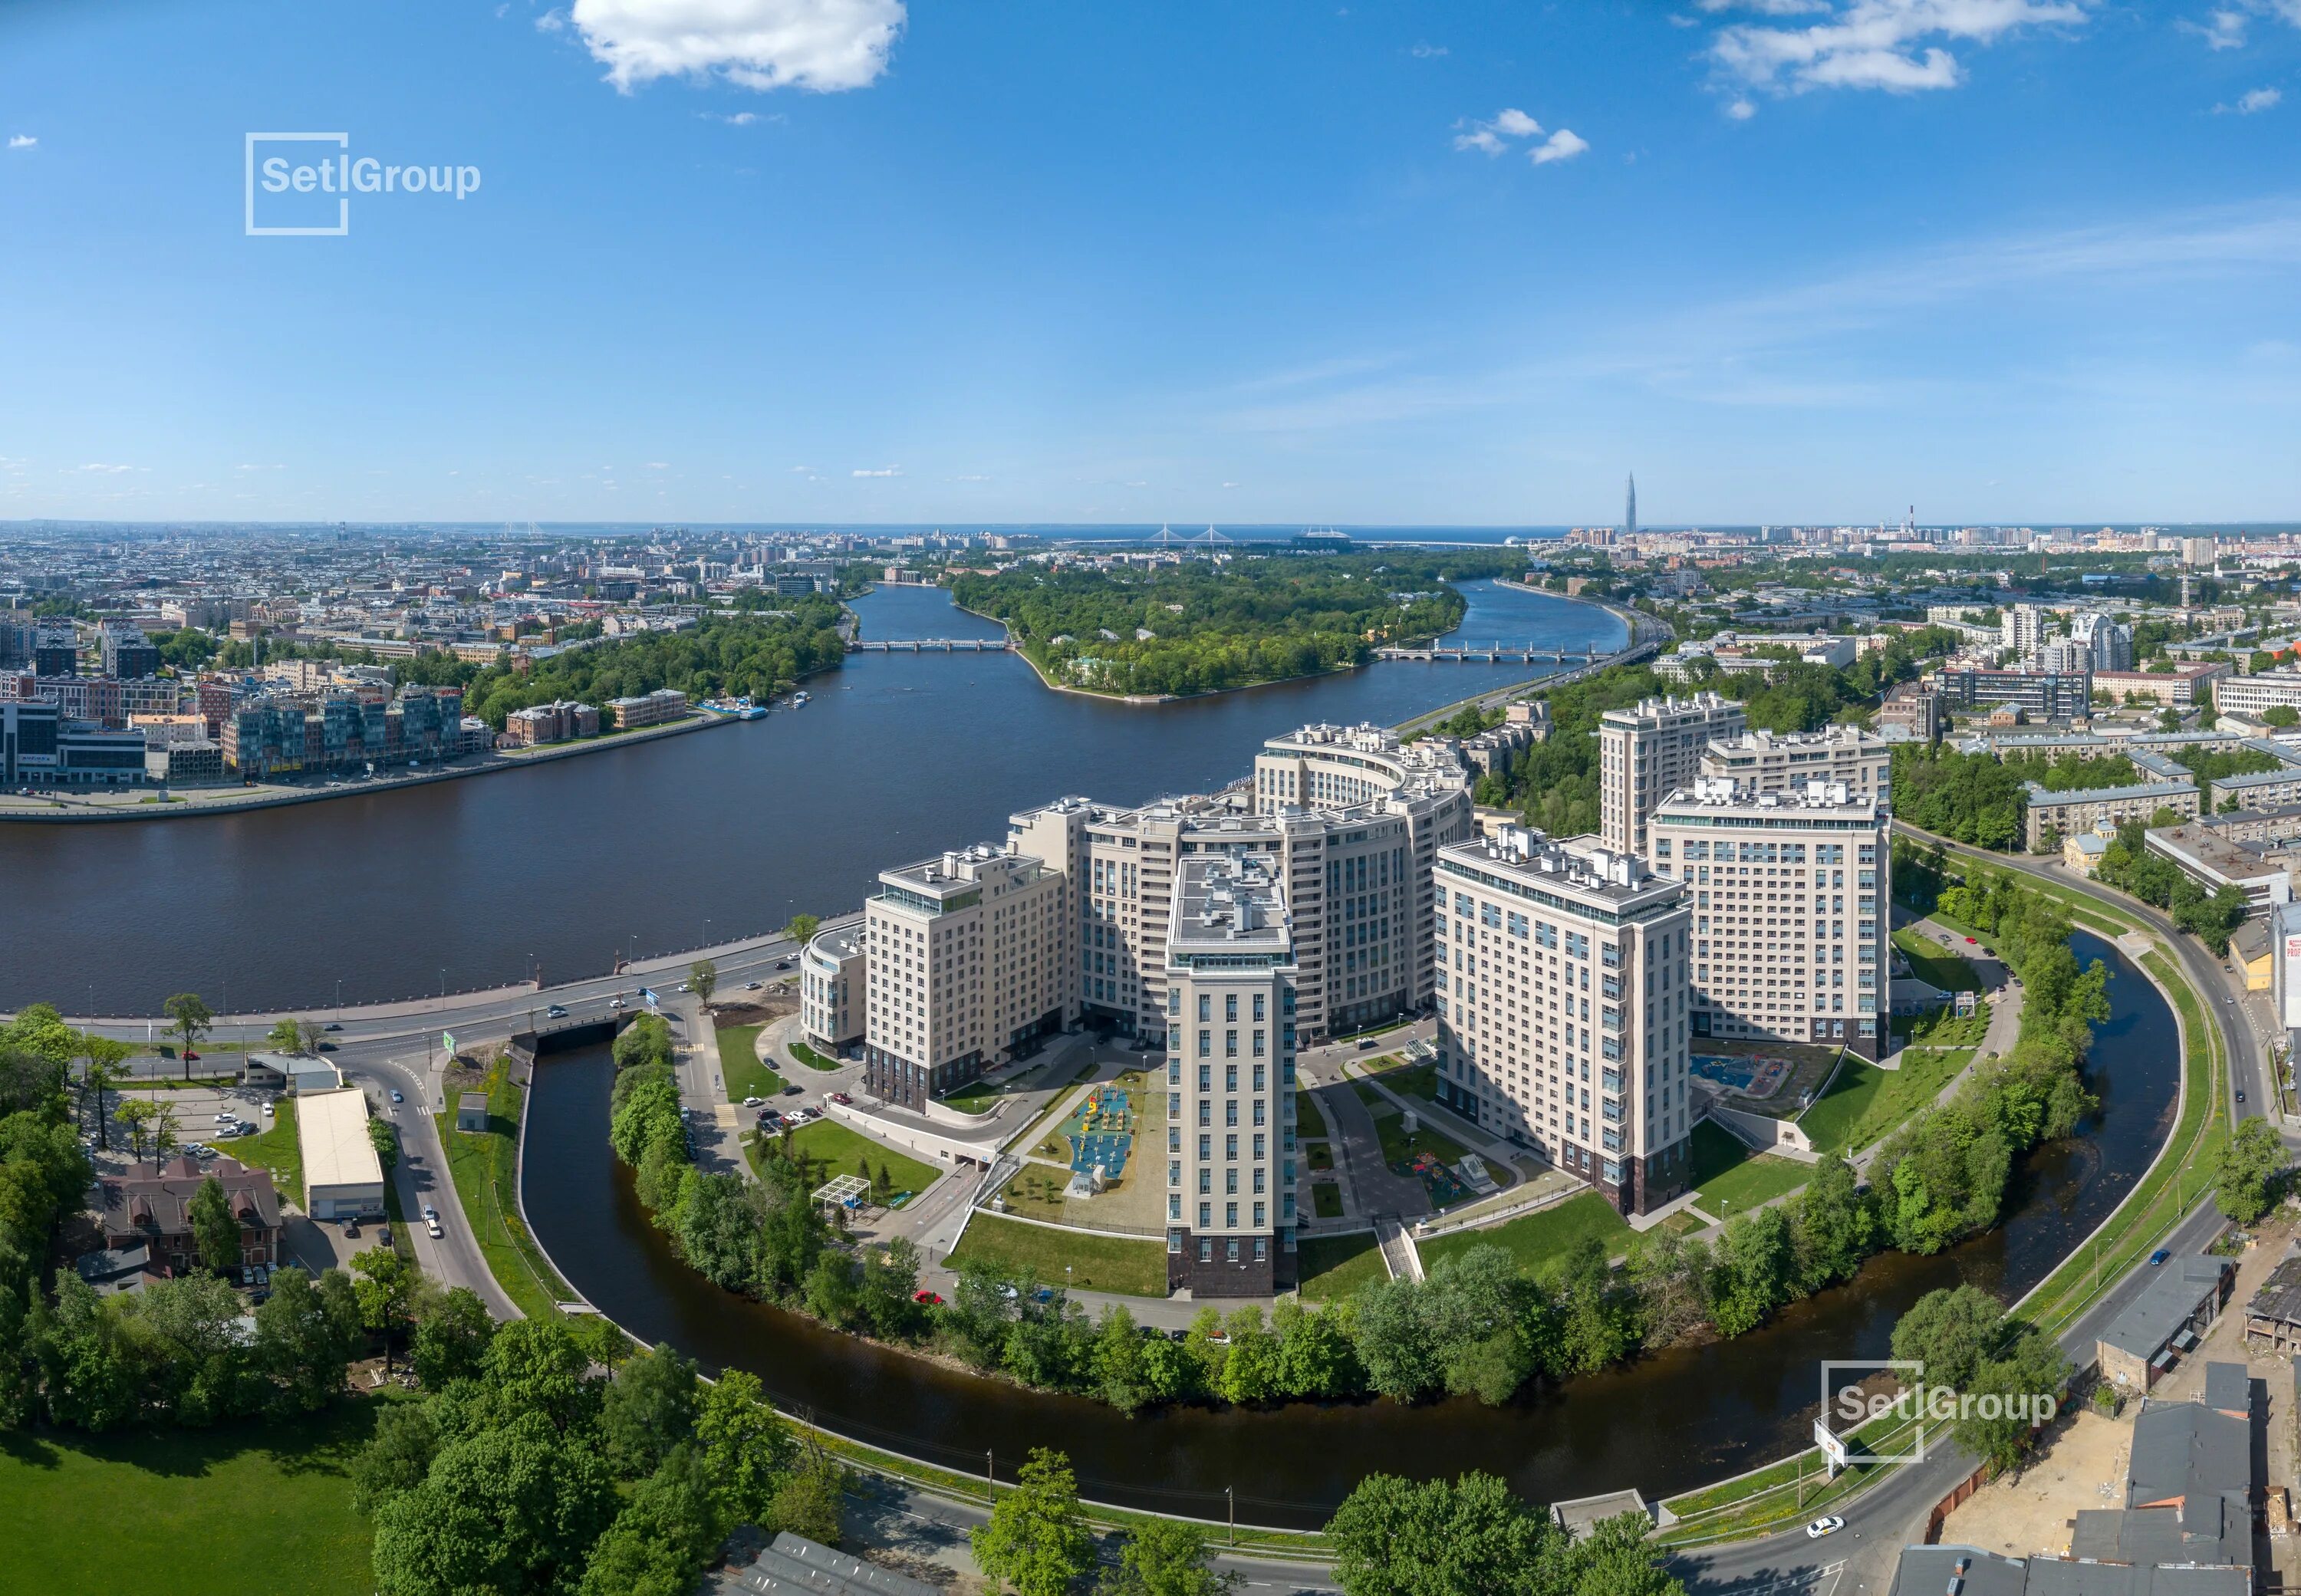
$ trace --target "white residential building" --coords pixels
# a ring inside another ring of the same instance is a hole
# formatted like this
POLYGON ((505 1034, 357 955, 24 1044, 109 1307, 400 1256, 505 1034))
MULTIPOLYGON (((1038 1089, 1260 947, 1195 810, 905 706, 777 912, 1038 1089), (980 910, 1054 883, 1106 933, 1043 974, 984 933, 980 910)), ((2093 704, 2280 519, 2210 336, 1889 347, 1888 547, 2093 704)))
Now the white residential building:
POLYGON ((1067 1015, 1068 972, 1062 962, 1067 899, 1062 873, 1034 857, 979 845, 881 873, 879 890, 865 905, 865 1090, 890 1102, 914 1108, 966 1082, 1037 1036, 1059 1029, 1067 1015))
POLYGON ((2040 606, 2028 604, 2006 606, 2001 613, 2000 631, 2001 647, 2013 652, 2017 658, 2026 658, 2036 652, 2045 637, 2050 612, 2040 606))
POLYGON ((1184 861, 1175 883, 1175 913, 1166 942, 1166 1000, 1168 1025, 1165 1166, 1169 1289, 1190 1288, 1195 1296, 1268 1296, 1295 1283, 1295 1227, 1293 952, 1283 890, 1267 859, 1202 856, 1184 861))
POLYGON ((2268 671, 2217 681, 2213 689, 2214 706, 2222 713, 2255 715, 2273 706, 2283 706, 2301 708, 2301 671, 2268 671))
POLYGON ((1440 1099, 1459 1112, 1588 1182, 1625 1214, 1648 1212, 1683 1193, 1689 1178, 1692 1120, 1687 1080, 1693 918, 1686 888, 1650 873, 1636 856, 1598 850, 1570 852, 1536 832, 1509 827, 1487 840, 1443 848, 1434 878, 1445 903, 1432 923, 1443 977, 1437 999, 1440 1099))
POLYGON ((1712 740, 1736 738, 1747 729, 1743 707, 1709 691, 1685 698, 1671 697, 1645 700, 1634 706, 1607 711, 1600 719, 1602 840, 1612 851, 1642 855, 1646 851, 1646 818, 1664 798, 1695 779, 1703 754, 1712 740))
POLYGON ((1875 798, 1858 795, 1841 782, 1816 781, 1795 792, 1761 792, 1724 779, 1703 778, 1663 802, 1652 819, 1653 867, 1688 888, 1694 918, 1694 1030, 1696 1036, 1847 1046, 1867 1058, 1880 1056, 1882 1015, 1889 1013, 1889 814, 1875 798))
POLYGON ((1842 782, 1857 796, 1874 799, 1882 808, 1890 806, 1891 740, 1853 725, 1831 725, 1812 733, 1785 735, 1765 731, 1748 731, 1734 739, 1712 740, 1697 763, 1698 775, 1731 780, 1761 792, 1798 791, 1813 780, 1842 782))
POLYGON ((807 1041, 815 1048, 835 1055, 864 1039, 867 969, 865 933, 852 927, 820 932, 807 946, 800 958, 800 1021, 807 1041))
POLYGON ((2134 663, 2131 630, 2100 612, 2087 612, 2077 616, 2071 625, 2071 640, 2085 645, 2091 656, 2091 669, 2096 673, 2131 670, 2134 663))

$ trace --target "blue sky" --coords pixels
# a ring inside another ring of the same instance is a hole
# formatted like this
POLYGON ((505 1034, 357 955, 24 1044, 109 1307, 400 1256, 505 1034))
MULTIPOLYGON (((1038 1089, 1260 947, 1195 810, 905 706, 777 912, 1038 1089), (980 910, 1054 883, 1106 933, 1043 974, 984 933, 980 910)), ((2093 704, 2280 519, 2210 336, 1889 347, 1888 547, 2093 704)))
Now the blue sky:
POLYGON ((0 518, 853 522, 1608 522, 1634 467, 1649 524, 1920 517, 1920 521, 2295 520, 2301 508, 2301 0, 1620 0, 1448 5, 889 0, 576 0, 544 4, 15 0, 0 26, 0 518), (355 158, 480 171, 476 194, 355 195, 346 238, 245 236, 246 135, 344 131, 355 158))

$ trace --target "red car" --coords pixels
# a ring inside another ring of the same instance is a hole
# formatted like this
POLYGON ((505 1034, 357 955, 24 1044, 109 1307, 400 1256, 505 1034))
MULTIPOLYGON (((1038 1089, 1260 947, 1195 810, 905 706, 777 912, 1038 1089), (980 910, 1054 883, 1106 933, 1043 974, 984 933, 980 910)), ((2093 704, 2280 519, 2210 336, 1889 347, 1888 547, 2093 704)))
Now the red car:
POLYGON ((922 1289, 915 1292, 913 1300, 916 1303, 927 1306, 941 1306, 944 1302, 939 1294, 930 1290, 922 1289))
POLYGON ((1964 939, 1967 944, 1971 945, 1978 945, 1977 939, 1969 935, 1964 939))
POLYGON ((842 1091, 834 1091, 827 1095, 830 1101, 842 1105, 851 1106, 852 1099, 849 1095, 842 1091))

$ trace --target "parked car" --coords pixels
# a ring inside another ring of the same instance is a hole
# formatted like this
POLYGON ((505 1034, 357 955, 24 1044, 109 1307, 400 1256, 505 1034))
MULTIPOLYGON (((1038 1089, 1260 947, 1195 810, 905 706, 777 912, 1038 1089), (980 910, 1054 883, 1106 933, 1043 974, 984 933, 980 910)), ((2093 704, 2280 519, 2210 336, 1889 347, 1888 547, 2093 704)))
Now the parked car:
POLYGON ((1828 1515, 1814 1520, 1806 1526, 1805 1534, 1811 1539, 1820 1539, 1835 1533, 1844 1527, 1845 1521, 1841 1516, 1828 1515))
POLYGON ((435 1215, 429 1215, 426 1219, 427 1233, 433 1239, 440 1239, 444 1233, 440 1222, 435 1215))
POLYGON ((743 990, 757 990, 762 989, 764 982, 755 980, 746 983, 743 990))
POLYGON ((942 1305, 944 1299, 938 1294, 931 1290, 922 1289, 914 1293, 913 1300, 916 1303, 931 1307, 942 1305))
POLYGON ((436 1222, 439 1216, 438 1211, 435 1206, 427 1203, 423 1205, 421 1211, 423 1218, 428 1222, 436 1222))
POLYGON ((2246 1092, 2241 1089, 2235 1091, 2235 1103, 2241 1105, 2246 1102, 2246 1092))
POLYGON ((844 1106, 851 1106, 852 1100, 850 1095, 843 1091, 833 1091, 827 1095, 830 1101, 844 1106))
POLYGON ((548 1007, 545 1012, 547 1018, 564 1018, 568 1016, 568 1010, 563 1006, 556 1003, 548 1007))
POLYGON ((753 1094, 746 1097, 742 1101, 742 1107, 756 1108, 763 1105, 765 1099, 757 1094, 753 1094))
POLYGON ((391 1228, 388 1223, 379 1226, 377 1239, 379 1246, 388 1249, 393 1246, 391 1228))
POLYGON ((1360 1037, 1356 1044, 1360 1050, 1369 1050, 1375 1048, 1376 1044, 1376 1040, 1372 1037, 1360 1037))
POLYGON ((691 982, 683 981, 677 984, 675 990, 680 993, 689 993, 692 990, 691 982))
POLYGON ((356 1217, 346 1217, 342 1223, 342 1235, 347 1240, 357 1239, 361 1233, 356 1217))
POLYGON ((228 1125, 236 1122, 238 1117, 235 1111, 225 1109, 218 1112, 215 1116, 215 1123, 220 1125, 228 1125))
POLYGON ((800 1095, 802 1090, 797 1083, 788 1083, 783 1088, 781 1095, 787 1096, 800 1095))
POLYGON ((613 1010, 621 1010, 627 1007, 623 999, 619 995, 610 999, 609 1007, 613 1010))
POLYGON ((779 970, 786 970, 791 967, 791 961, 787 958, 778 959, 775 967, 779 970))
POLYGON ((269 1119, 275 1117, 275 1107, 273 1099, 264 1099, 261 1106, 261 1112, 264 1117, 269 1119))

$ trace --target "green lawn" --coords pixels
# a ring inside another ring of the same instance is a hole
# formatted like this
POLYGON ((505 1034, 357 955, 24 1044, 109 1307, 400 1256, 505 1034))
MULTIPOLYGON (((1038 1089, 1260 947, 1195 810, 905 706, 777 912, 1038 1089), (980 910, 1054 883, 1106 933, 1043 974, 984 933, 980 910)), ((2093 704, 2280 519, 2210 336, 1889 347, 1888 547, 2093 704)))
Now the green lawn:
MULTIPOLYGON (((498 1283, 523 1313, 533 1317, 550 1313, 557 1302, 576 1300, 576 1295, 560 1281, 519 1217, 515 1191, 518 1126, 523 1106, 523 1090, 498 1074, 490 1085, 489 1129, 481 1133, 457 1131, 453 1110, 435 1116, 463 1216, 498 1283)), ((454 1216, 442 1214, 443 1224, 458 1223, 454 1216)))
POLYGON ((1335 1166, 1330 1144, 1325 1141, 1301 1144, 1308 1167, 1314 1171, 1330 1170, 1335 1166))
POLYGON ((978 1114, 987 1112, 991 1107, 1008 1093, 1007 1084, 992 1082, 985 1079, 979 1078, 947 1094, 941 1099, 948 1106, 963 1113, 978 1114))
POLYGON ((1307 1238, 1298 1242, 1299 1295, 1307 1301, 1333 1302, 1349 1297, 1363 1286, 1389 1278, 1372 1233, 1360 1233, 1343 1236, 1307 1238))
POLYGON ((858 1174, 858 1161, 867 1157, 872 1172, 886 1168, 894 1191, 916 1195, 925 1191, 941 1172, 935 1167, 872 1140, 840 1122, 827 1118, 811 1123, 791 1134, 791 1148, 826 1165, 832 1174, 858 1174))
POLYGON ((838 1061, 826 1057, 802 1042, 794 1040, 788 1043, 789 1051, 801 1063, 813 1069, 823 1072, 833 1072, 843 1067, 838 1061))
POLYGON ((0 1440, 0 1594, 29 1596, 149 1585, 189 1596, 241 1596, 253 1591, 305 1596, 366 1596, 374 1590, 369 1521, 350 1508, 347 1463, 370 1433, 379 1402, 364 1399, 293 1422, 98 1437, 17 1431, 0 1440))
POLYGON ((1721 1208, 1729 1213, 1745 1212, 1809 1181, 1812 1166, 1771 1154, 1755 1153, 1734 1136, 1706 1119, 1697 1124, 1693 1135, 1693 1175, 1703 1210, 1722 1218, 1721 1208))
POLYGON ((1366 1104, 1374 1119, 1385 1164, 1396 1164, 1425 1152, 1451 1166, 1463 1157, 1466 1150, 1450 1138, 1430 1127, 1426 1119, 1411 1135, 1403 1131, 1403 1112, 1366 1082, 1351 1082, 1366 1104))
POLYGON ((1522 1269, 1535 1271, 1560 1258, 1586 1236, 1595 1236, 1604 1242, 1610 1254, 1620 1249, 1631 1234, 1627 1223, 1596 1192, 1584 1192, 1552 1207, 1510 1221, 1499 1226, 1455 1233, 1418 1247, 1427 1271, 1442 1259, 1482 1245, 1499 1245, 1509 1250, 1522 1269))
POLYGON ((1874 1144, 1932 1102, 1942 1088, 1973 1059, 1973 1048, 1904 1048, 1899 1070, 1885 1071, 1849 1055, 1827 1095, 1816 1102, 1798 1122, 1820 1152, 1850 1154, 1874 1144))
POLYGON ((1315 1216, 1321 1218, 1334 1218, 1343 1216, 1343 1204, 1338 1184, 1332 1182, 1313 1182, 1310 1186, 1315 1216))
POLYGON ((276 1102, 274 1121, 258 1136, 233 1138, 219 1145, 230 1155, 250 1166, 266 1168, 272 1173, 276 1190, 308 1212, 304 1198, 300 1144, 297 1137, 295 1099, 283 1096, 276 1102))
POLYGON ((1298 1125, 1298 1138, 1305 1140, 1319 1140, 1328 1136, 1327 1128, 1312 1094, 1306 1090, 1297 1090, 1294 1098, 1298 1125))
POLYGON ((763 1026, 753 1024, 718 1027, 716 1035, 727 1099, 739 1104, 751 1095, 770 1099, 781 1094, 785 1084, 782 1077, 758 1059, 755 1041, 763 1026))
POLYGON ((1893 946, 1908 958, 1913 975, 1944 991, 1982 990, 1980 977, 1965 957, 1945 951, 1942 945, 1911 926, 1892 932, 1893 946))
POLYGON ((978 1213, 970 1222, 950 1262, 989 1261, 1017 1270, 1028 1270, 1044 1283, 1160 1299, 1167 1295, 1165 1243, 1150 1240, 1138 1241, 1021 1223, 978 1213))
POLYGON ((1403 1059, 1393 1057, 1381 1062, 1372 1073, 1380 1074, 1383 1084, 1394 1092, 1435 1102, 1436 1095, 1436 1070, 1435 1062, 1429 1061, 1409 1065, 1403 1059))

